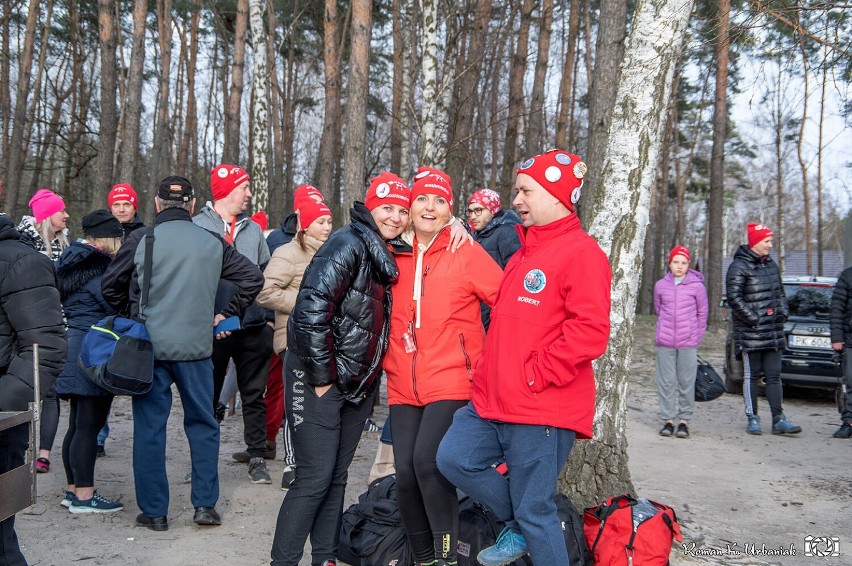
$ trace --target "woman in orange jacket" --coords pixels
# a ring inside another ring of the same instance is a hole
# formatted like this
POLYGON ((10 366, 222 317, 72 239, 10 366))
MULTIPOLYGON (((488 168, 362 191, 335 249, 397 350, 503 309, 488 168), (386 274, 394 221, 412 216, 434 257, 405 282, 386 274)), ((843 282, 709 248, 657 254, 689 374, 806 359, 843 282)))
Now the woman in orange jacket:
POLYGON ((399 280, 392 288, 393 297, 389 348, 383 365, 388 377, 388 395, 397 479, 397 495, 401 515, 417 565, 456 565, 456 543, 458 523, 458 503, 455 488, 438 471, 435 460, 438 447, 457 409, 465 406, 470 398, 473 372, 483 349, 485 333, 480 317, 480 300, 490 305, 494 302, 503 271, 479 244, 463 246, 453 253, 447 251, 452 219, 452 191, 449 176, 441 171, 421 167, 412 187, 411 216, 414 232, 413 246, 395 246, 399 280))

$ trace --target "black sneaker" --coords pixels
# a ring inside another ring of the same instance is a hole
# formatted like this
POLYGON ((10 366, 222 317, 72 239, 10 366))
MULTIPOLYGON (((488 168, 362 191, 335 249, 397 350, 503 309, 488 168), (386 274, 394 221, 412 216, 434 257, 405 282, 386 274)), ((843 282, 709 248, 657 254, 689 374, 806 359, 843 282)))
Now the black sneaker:
POLYGON ((257 484, 271 484, 271 477, 268 473, 264 459, 259 457, 250 459, 248 473, 252 483, 257 484))
POLYGON ((223 421, 227 408, 225 404, 218 402, 214 412, 214 416, 216 420, 220 423, 223 421))
POLYGON ((281 486, 281 490, 284 491, 288 490, 292 484, 295 478, 295 466, 291 466, 287 465, 284 469, 282 476, 281 486))
POLYGON ((96 458, 100 458, 106 456, 105 449, 104 445, 97 445, 96 450, 96 458))
POLYGON ((689 432, 688 427, 686 423, 679 423, 677 428, 676 435, 679 438, 689 438, 689 432))
POLYGON ((670 437, 674 434, 674 428, 673 423, 666 422, 659 432, 659 436, 670 437))
POLYGON ((838 430, 833 434, 833 438, 837 438, 846 439, 852 437, 852 423, 848 422, 844 422, 838 430))

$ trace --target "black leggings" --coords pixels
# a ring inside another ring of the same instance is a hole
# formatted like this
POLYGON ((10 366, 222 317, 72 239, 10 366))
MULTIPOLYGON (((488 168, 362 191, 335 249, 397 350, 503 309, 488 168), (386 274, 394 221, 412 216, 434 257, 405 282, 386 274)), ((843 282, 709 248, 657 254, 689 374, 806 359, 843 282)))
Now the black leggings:
POLYGON ((44 450, 51 451, 56 437, 60 415, 60 402, 53 385, 51 385, 46 395, 44 395, 41 405, 41 423, 39 445, 39 450, 44 450))
POLYGON ((408 405, 392 405, 390 409, 394 456, 397 478, 397 498, 401 516, 416 562, 427 562, 439 557, 455 561, 458 529, 458 499, 455 487, 439 472, 436 463, 437 448, 451 424, 455 411, 466 405, 467 401, 449 400, 431 403, 421 407, 408 405))
POLYGON ((103 427, 107 420, 113 399, 112 395, 92 397, 74 396, 70 397, 70 404, 69 427, 62 446, 62 456, 68 484, 78 487, 93 487, 98 433, 103 427))

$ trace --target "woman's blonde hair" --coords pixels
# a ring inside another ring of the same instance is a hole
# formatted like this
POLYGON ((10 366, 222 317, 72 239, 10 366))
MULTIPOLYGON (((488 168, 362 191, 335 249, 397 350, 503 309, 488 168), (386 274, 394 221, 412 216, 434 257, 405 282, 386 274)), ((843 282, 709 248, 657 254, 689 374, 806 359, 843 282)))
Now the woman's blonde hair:
POLYGON ((101 237, 95 238, 86 236, 86 240, 93 246, 107 253, 112 256, 114 256, 120 248, 122 244, 122 237, 101 237))
POLYGON ((48 251, 50 251, 52 247, 52 243, 54 239, 58 240, 60 245, 60 250, 63 250, 70 245, 64 230, 54 233, 50 217, 49 217, 39 222, 34 222, 33 226, 41 237, 48 251))

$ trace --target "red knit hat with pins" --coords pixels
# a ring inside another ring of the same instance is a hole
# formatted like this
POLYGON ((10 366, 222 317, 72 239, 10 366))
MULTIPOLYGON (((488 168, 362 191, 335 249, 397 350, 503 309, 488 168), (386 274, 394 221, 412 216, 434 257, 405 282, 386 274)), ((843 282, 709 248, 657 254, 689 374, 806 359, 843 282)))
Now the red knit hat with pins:
POLYGON ((364 204, 370 211, 384 204, 394 204, 402 206, 406 209, 410 207, 411 199, 411 191, 404 181, 398 176, 390 172, 382 172, 371 180, 365 197, 364 204))
POLYGON ((315 202, 320 201, 324 201, 324 198, 321 192, 315 187, 309 184, 303 184, 298 186, 294 192, 294 211, 299 209, 301 204, 307 199, 315 202))
POLYGON ((245 182, 250 180, 249 174, 240 166, 228 164, 222 164, 215 167, 211 170, 210 182, 213 200, 218 201, 224 199, 235 189, 245 182))
POLYGON ((322 201, 316 201, 310 198, 305 198, 300 204, 300 206, 297 210, 299 214, 299 223, 301 230, 306 230, 314 221, 323 216, 331 215, 332 213, 328 206, 322 201))
POLYGON ((422 194, 431 194, 444 197, 449 203, 451 208, 453 204, 453 194, 450 176, 445 172, 441 170, 425 166, 421 166, 415 176, 411 191, 411 199, 412 201, 422 194))
POLYGON ((768 227, 762 224, 756 223, 748 223, 747 228, 748 245, 751 249, 753 247, 767 238, 773 236, 772 230, 768 227))
POLYGON ((678 245, 671 249, 668 260, 668 264, 671 264, 674 258, 679 255, 684 257, 688 263, 690 260, 690 253, 687 247, 682 245, 678 245))
POLYGON ((579 201, 584 176, 588 168, 580 156, 568 153, 558 149, 553 149, 543 154, 534 156, 525 160, 520 166, 516 173, 529 175, 540 185, 556 198, 572 212, 576 212, 575 205, 579 201))

